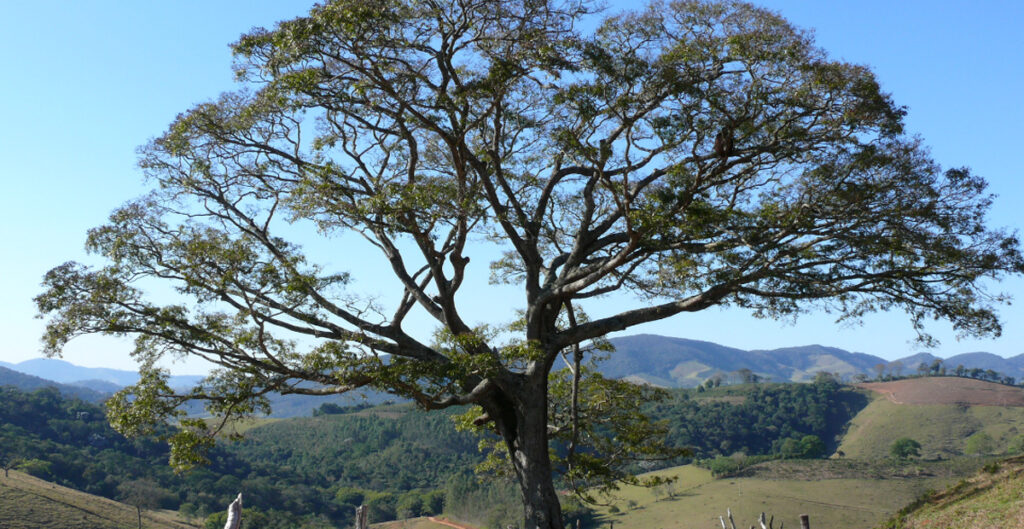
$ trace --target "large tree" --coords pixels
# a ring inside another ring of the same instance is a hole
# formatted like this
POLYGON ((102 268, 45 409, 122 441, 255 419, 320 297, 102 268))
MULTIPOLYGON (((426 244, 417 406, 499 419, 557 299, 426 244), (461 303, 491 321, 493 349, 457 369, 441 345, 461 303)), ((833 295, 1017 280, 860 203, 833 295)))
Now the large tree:
MULTIPOLYGON (((904 310, 923 338, 925 321, 942 318, 967 335, 998 335, 1000 328, 993 307, 1004 299, 986 289, 989 279, 1024 270, 1015 236, 987 227, 985 182, 966 169, 941 170, 917 138, 904 134, 903 115, 866 67, 830 60, 808 35, 769 11, 739 2, 677 1, 598 20, 588 4, 577 0, 340 0, 316 7, 307 16, 246 34, 233 46, 242 89, 184 112, 163 135, 141 149, 141 167, 156 189, 113 213, 108 224, 90 231, 87 247, 109 261, 96 269, 69 262, 50 271, 36 303, 48 320, 45 348, 54 355, 74 336, 94 333, 135 336, 143 381, 112 403, 114 423, 127 432, 168 417, 184 398, 207 398, 211 412, 224 417, 264 410, 267 392, 327 394, 374 386, 411 398, 427 410, 474 403, 482 409, 476 423, 492 426, 504 442, 524 497, 526 528, 560 527, 549 449, 549 373, 560 356, 599 337, 643 323, 726 305, 771 318, 824 309, 853 320, 870 311, 904 310), (358 295, 344 271, 327 270, 301 248, 328 237, 339 259, 352 255, 343 233, 358 234, 389 263, 397 295, 373 301, 358 295), (469 267, 488 266, 494 280, 521 287, 522 298, 500 301, 523 310, 518 319, 485 327, 461 310, 469 267), (196 355, 222 367, 190 394, 174 396, 157 361, 180 355, 196 355), (595 298, 617 292, 634 293, 646 303, 614 314, 583 313, 595 298), (417 336, 406 322, 417 313, 436 321, 436 335, 417 336)), ((185 422, 178 444, 200 443, 199 423, 185 422)))

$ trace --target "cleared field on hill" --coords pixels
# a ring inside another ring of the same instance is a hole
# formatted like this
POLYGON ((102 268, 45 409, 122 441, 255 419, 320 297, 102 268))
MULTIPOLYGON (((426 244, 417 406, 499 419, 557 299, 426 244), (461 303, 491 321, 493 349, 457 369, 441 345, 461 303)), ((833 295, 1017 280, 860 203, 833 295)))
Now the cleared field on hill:
MULTIPOLYGON (((0 472, 0 528, 7 529, 119 529, 134 528, 138 526, 137 510, 133 507, 104 498, 87 494, 47 482, 12 470, 6 478, 0 472)), ((162 511, 143 511, 143 526, 148 529, 192 529, 199 526, 184 523, 176 512, 162 511)))
POLYGON ((1012 402, 1024 390, 975 380, 944 377, 937 377, 860 385, 883 396, 875 399, 852 420, 839 448, 848 458, 873 459, 888 457, 892 442, 902 437, 911 437, 922 444, 921 456, 927 458, 952 457, 964 454, 967 438, 976 433, 983 432, 991 436, 996 453, 1002 453, 1011 439, 1024 432, 1024 408, 1016 405, 999 405, 1000 402, 1012 402))
POLYGON ((616 529, 682 529, 719 527, 718 517, 731 508, 738 527, 756 526, 756 518, 763 511, 775 516, 777 527, 782 520, 787 527, 798 527, 798 514, 810 514, 812 527, 870 528, 885 520, 927 490, 944 488, 958 479, 951 477, 932 477, 886 479, 848 478, 808 480, 795 479, 730 478, 715 480, 706 470, 691 466, 662 470, 659 474, 678 475, 674 497, 668 498, 661 491, 624 486, 613 503, 621 512, 613 515, 608 508, 600 508, 602 525, 614 522, 616 529))
POLYGON ((856 386, 882 394, 890 401, 900 404, 946 404, 980 406, 1005 406, 1020 407, 1024 406, 1024 388, 1015 387, 972 379, 957 377, 923 377, 887 382, 875 382, 858 384, 856 386))
MULTIPOLYGON (((283 420, 279 418, 261 417, 251 417, 249 418, 235 419, 227 423, 221 431, 221 436, 242 435, 253 429, 277 422, 283 420)), ((219 425, 219 420, 215 419, 204 419, 209 427, 215 427, 219 425)))

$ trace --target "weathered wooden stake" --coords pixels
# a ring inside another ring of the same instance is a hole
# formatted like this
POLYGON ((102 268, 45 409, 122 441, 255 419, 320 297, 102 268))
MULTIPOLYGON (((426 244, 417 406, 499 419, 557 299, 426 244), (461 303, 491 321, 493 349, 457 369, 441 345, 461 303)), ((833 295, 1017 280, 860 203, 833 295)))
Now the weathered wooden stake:
POLYGON ((365 505, 361 505, 356 508, 356 514, 355 529, 368 529, 368 514, 367 509, 365 505))
MULTIPOLYGON (((242 506, 242 495, 240 492, 235 500, 229 505, 227 520, 224 529, 237 529, 240 527, 242 506)), ((140 523, 141 521, 141 509, 140 511, 140 523)))
MULTIPOLYGON (((727 517, 730 523, 731 529, 737 529, 735 522, 731 513, 731 509, 727 509, 727 517)), ((727 527, 725 520, 721 515, 720 518, 720 522, 723 529, 730 529, 730 527, 727 527)))
POLYGON ((799 517, 800 519, 801 529, 810 529, 809 519, 809 515, 805 514, 801 514, 799 517))

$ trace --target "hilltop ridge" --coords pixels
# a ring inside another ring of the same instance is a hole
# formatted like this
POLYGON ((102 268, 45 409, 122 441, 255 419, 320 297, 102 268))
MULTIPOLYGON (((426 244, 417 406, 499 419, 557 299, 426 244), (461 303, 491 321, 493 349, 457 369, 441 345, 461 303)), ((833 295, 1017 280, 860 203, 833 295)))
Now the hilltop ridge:
POLYGON ((748 369, 761 380, 780 382, 803 382, 812 380, 818 372, 836 373, 845 380, 850 380, 860 374, 874 380, 879 374, 879 368, 891 375, 915 374, 921 362, 930 365, 937 359, 950 371, 961 365, 967 368, 990 369, 1017 379, 1024 379, 1024 354, 1005 359, 990 353, 968 353, 951 357, 945 361, 929 353, 918 353, 892 361, 868 353, 847 351, 840 348, 814 344, 773 349, 744 350, 710 342, 648 334, 640 334, 609 339, 617 350, 598 364, 598 368, 605 376, 632 380, 664 387, 694 387, 715 376, 723 377, 726 382, 740 382, 738 370, 748 369))

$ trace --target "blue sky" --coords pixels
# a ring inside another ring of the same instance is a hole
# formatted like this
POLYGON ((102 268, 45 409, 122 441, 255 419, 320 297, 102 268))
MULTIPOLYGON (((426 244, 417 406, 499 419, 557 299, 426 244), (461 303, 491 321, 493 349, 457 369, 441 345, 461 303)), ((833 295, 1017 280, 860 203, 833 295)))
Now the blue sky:
MULTIPOLYGON (((67 260, 92 260, 81 251, 86 229, 101 224, 112 209, 147 189, 135 165, 135 148, 161 132, 177 113, 233 87, 228 44, 248 29, 302 14, 312 1, 125 2, 105 1, 30 2, 17 0, 5 3, 0 28, 0 233, 3 256, 0 278, 0 361, 16 362, 37 356, 42 325, 31 301, 46 270, 67 260)), ((1018 126, 1024 122, 1024 53, 1024 2, 861 1, 847 2, 767 0, 754 3, 776 10, 799 27, 815 29, 817 41, 833 57, 871 66, 897 102, 908 107, 908 129, 923 136, 943 166, 967 166, 989 179, 992 191, 1000 196, 992 213, 992 224, 1020 230, 1024 223, 1019 207, 1024 197, 1018 126)), ((820 343, 894 359, 918 351, 907 319, 900 313, 875 315, 853 328, 835 326, 830 315, 809 315, 792 324, 751 319, 745 312, 714 310, 642 326, 630 332, 647 332, 712 341, 740 348, 765 348, 820 343)), ((969 351, 989 351, 1006 357, 1024 353, 1024 281, 1015 278, 993 288, 1014 294, 1018 303, 1002 310, 1005 328, 1002 339, 956 341, 946 324, 937 324, 931 329, 943 344, 932 353, 945 357, 969 351)), ((85 338, 70 345, 64 358, 81 365, 131 368, 128 343, 85 338)), ((467 300, 485 316, 501 297, 515 295, 512 289, 467 300)), ((174 367, 179 372, 196 372, 201 366, 189 364, 174 367)))

